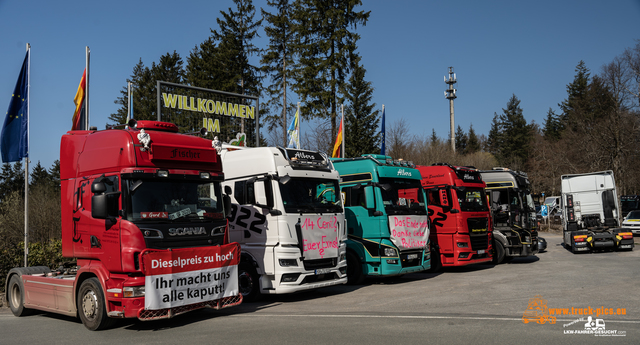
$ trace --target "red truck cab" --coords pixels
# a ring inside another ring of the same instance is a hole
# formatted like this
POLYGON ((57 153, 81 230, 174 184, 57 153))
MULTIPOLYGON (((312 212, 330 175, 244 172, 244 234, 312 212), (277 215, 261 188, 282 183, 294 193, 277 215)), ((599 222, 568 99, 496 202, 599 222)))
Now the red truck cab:
POLYGON ((431 166, 416 166, 422 177, 422 185, 427 195, 429 217, 431 225, 430 241, 431 245, 432 270, 437 272, 441 267, 458 266, 488 262, 492 261, 491 233, 489 226, 490 215, 485 192, 485 184, 481 179, 479 171, 475 168, 454 166, 444 163, 439 163, 431 166))
POLYGON ((243 300, 237 290, 237 272, 226 282, 226 291, 214 297, 210 294, 205 298, 199 289, 197 298, 190 300, 185 294, 190 287, 191 298, 197 285, 187 283, 191 275, 203 274, 238 266, 231 261, 215 264, 223 268, 195 264, 204 257, 239 257, 239 245, 228 243, 228 222, 225 216, 230 210, 230 199, 222 193, 221 186, 224 177, 220 158, 210 140, 178 133, 178 127, 170 123, 151 121, 139 121, 127 129, 77 130, 67 132, 61 139, 60 154, 62 254, 66 258, 76 258, 75 262, 52 272, 46 267, 13 268, 8 274, 6 288, 9 305, 16 316, 21 316, 32 308, 79 317, 89 330, 107 328, 115 318, 137 318, 141 320, 168 318, 194 309, 209 307, 218 309, 238 304, 243 300), (179 268, 185 280, 180 289, 175 287, 184 281, 175 274, 179 268))

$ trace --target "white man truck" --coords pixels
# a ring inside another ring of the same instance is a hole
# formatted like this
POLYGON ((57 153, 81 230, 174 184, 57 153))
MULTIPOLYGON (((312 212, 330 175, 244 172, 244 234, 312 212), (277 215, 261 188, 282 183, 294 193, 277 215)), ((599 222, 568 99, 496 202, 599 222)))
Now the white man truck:
POLYGON ((236 150, 222 150, 221 155, 225 172, 224 188, 232 198, 232 214, 229 220, 229 238, 240 243, 242 252, 239 267, 239 279, 240 291, 246 301, 254 300, 262 294, 282 294, 346 283, 347 277, 345 216, 339 191, 340 176, 326 155, 319 152, 271 147, 261 147, 236 150))
POLYGON ((617 194, 613 172, 605 171, 582 174, 561 175, 561 203, 563 215, 563 245, 572 252, 590 252, 596 250, 606 250, 625 249, 632 250, 634 245, 632 233, 626 229, 619 228, 619 209, 617 203, 617 194))

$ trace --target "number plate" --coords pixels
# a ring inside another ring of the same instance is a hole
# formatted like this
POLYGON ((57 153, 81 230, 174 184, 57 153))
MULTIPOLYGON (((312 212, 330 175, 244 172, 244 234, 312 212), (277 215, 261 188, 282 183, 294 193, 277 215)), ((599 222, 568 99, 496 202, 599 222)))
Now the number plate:
POLYGON ((413 259, 417 259, 418 258, 418 254, 409 254, 408 256, 407 254, 407 259, 409 260, 413 259))
POLYGON ((478 250, 478 254, 484 254, 485 252, 485 250, 478 250))
POLYGON ((326 268, 324 269, 316 269, 315 272, 316 275, 325 274, 332 272, 330 268, 326 268))

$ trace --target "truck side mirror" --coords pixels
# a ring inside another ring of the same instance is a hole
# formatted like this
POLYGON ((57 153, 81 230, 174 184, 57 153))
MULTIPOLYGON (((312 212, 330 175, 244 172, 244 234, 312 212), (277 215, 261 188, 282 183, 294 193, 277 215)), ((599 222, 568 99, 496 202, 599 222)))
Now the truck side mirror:
MULTIPOLYGON (((230 218, 232 214, 231 197, 227 194, 231 194, 229 193, 225 194, 223 194, 222 197, 223 205, 225 213, 225 218, 230 218)), ((229 186, 225 186, 225 192, 227 192, 227 188, 228 188, 230 193, 230 188, 229 186)))
POLYGON ((265 207, 269 208, 267 204, 269 198, 266 191, 266 183, 263 181, 258 181, 254 183, 254 187, 253 189, 255 204, 257 206, 265 207))
POLYGON ((365 204, 366 205, 364 205, 366 209, 374 209, 375 207, 374 195, 374 191, 372 186, 368 186, 364 188, 365 204))
MULTIPOLYGON (((99 194, 97 195, 93 195, 91 199, 91 214, 93 218, 98 219, 105 219, 109 218, 108 211, 108 202, 106 194, 99 194)), ((97 184, 94 183, 91 189, 94 190, 93 186, 97 184)))
POLYGON ((104 193, 106 190, 106 186, 104 182, 102 181, 94 181, 91 186, 91 193, 95 194, 100 193, 104 193))

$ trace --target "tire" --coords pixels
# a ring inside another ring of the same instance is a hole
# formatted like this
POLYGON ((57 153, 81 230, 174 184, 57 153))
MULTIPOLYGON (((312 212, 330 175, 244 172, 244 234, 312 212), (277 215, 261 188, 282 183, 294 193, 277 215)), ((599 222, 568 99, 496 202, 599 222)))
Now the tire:
POLYGON ((499 241, 495 241, 494 244, 494 252, 493 263, 497 265, 498 264, 502 263, 505 257, 505 250, 503 244, 499 241))
POLYGON ((428 272, 432 273, 436 273, 441 271, 443 266, 442 265, 440 254, 438 250, 436 249, 432 249, 431 254, 431 266, 428 272))
POLYGON ((364 281, 364 276, 362 270, 362 266, 357 256, 351 252, 347 252, 347 272, 348 284, 353 285, 361 285, 364 281))
POLYGON ((243 301, 248 302, 257 301, 261 296, 259 282, 259 277, 254 266, 248 261, 244 261, 239 264, 238 271, 238 282, 239 290, 243 297, 243 301))
POLYGON ((14 274, 9 281, 8 288, 6 292, 6 299, 9 306, 13 314, 18 317, 30 315, 34 310, 24 307, 24 286, 20 275, 14 274))
POLYGON ((77 300, 77 304, 78 314, 82 322, 86 328, 93 331, 106 329, 112 326, 116 320, 107 316, 106 300, 100 283, 97 277, 93 277, 83 281, 78 291, 77 300))

